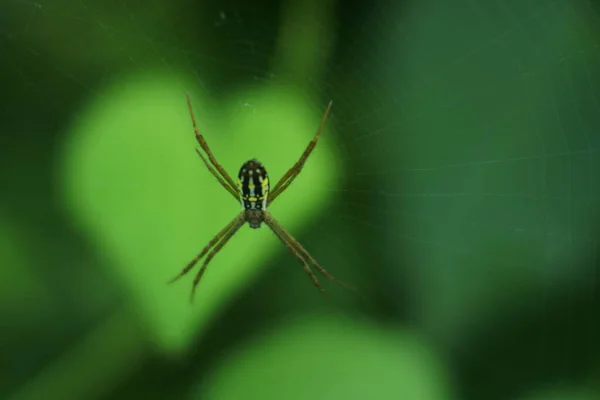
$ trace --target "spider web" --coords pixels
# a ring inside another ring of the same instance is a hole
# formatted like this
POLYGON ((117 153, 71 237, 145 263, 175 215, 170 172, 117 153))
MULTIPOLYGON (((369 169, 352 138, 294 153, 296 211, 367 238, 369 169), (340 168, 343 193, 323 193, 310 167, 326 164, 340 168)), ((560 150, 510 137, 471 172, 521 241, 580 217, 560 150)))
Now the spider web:
MULTIPOLYGON (((336 166, 345 173, 342 186, 330 189, 336 197, 323 221, 355 234, 356 256, 365 266, 351 278, 380 286, 381 301, 396 309, 405 309, 435 339, 461 353, 482 338, 481 333, 492 321, 524 308, 551 314, 558 298, 569 307, 571 296, 590 288, 598 262, 598 226, 600 162, 600 14, 591 2, 527 1, 506 0, 445 2, 432 0, 393 6, 363 5, 362 12, 340 9, 334 21, 290 22, 289 32, 307 34, 337 29, 335 43, 316 51, 316 57, 327 59, 324 69, 299 77, 288 62, 297 48, 277 43, 279 14, 265 23, 263 11, 231 2, 215 6, 156 1, 70 2, 9 0, 3 7, 0 40, 7 80, 20 89, 14 103, 5 105, 6 116, 26 106, 39 116, 23 123, 23 132, 41 129, 48 119, 56 130, 78 118, 78 104, 60 102, 60 92, 78 100, 104 96, 102 90, 130 74, 158 69, 189 72, 207 95, 218 98, 236 86, 282 85, 304 96, 320 111, 331 97, 335 103, 331 123, 336 135, 322 139, 339 150, 336 166)), ((346 237, 310 235, 311 224, 299 238, 325 266, 348 261, 346 237)), ((234 119, 261 112, 252 98, 243 98, 234 119)), ((543 316, 535 336, 543 337, 543 316)), ((54 145, 51 138, 32 146, 54 145)), ((539 348, 538 357, 543 360, 544 348, 539 348)))

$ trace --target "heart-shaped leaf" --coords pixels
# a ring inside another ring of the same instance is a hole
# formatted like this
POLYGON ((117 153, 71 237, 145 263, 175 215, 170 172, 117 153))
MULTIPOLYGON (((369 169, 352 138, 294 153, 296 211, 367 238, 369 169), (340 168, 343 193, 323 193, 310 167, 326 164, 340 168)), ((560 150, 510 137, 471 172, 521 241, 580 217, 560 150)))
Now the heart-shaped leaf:
MULTIPOLYGON (((281 88, 259 88, 235 95, 224 105, 215 105, 182 78, 157 72, 125 78, 97 97, 78 115, 78 121, 69 132, 61 171, 66 202, 75 220, 89 236, 99 251, 111 261, 108 265, 115 277, 128 292, 159 348, 173 351, 183 348, 228 298, 255 274, 270 256, 284 248, 267 228, 254 230, 244 226, 212 261, 198 288, 193 306, 188 302, 193 278, 199 266, 172 285, 166 285, 209 241, 220 230, 241 211, 241 205, 210 174, 194 150, 198 145, 195 139, 184 93, 189 89, 199 128, 217 159, 235 181, 242 162, 255 157, 263 162, 274 184, 299 157, 318 128, 326 104, 318 106, 281 88)), ((309 159, 301 175, 275 203, 274 214, 292 232, 298 231, 304 221, 314 217, 332 192, 330 188, 338 174, 327 127, 321 141, 309 159)))

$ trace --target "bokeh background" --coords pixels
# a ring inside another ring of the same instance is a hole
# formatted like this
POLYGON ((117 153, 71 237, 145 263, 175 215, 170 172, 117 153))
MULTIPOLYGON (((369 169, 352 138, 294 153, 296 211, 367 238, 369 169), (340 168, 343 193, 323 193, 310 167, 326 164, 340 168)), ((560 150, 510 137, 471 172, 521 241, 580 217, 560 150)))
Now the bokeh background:
POLYGON ((588 400, 600 398, 600 298, 598 294, 600 203, 600 6, 594 1, 438 0, 385 2, 269 1, 4 0, 0 8, 0 177, 0 398, 20 399, 185 398, 196 399, 495 399, 588 400), (196 146, 184 93, 190 93, 198 125, 218 159, 232 176, 248 158, 260 158, 274 181, 295 162, 315 132, 329 99, 334 105, 323 136, 301 175, 270 210, 331 274, 359 288, 360 296, 320 277, 332 300, 321 297, 300 265, 267 229, 243 228, 214 259, 201 282, 193 305, 188 302, 194 272, 171 285, 166 284, 241 209, 206 169, 193 150, 196 146))

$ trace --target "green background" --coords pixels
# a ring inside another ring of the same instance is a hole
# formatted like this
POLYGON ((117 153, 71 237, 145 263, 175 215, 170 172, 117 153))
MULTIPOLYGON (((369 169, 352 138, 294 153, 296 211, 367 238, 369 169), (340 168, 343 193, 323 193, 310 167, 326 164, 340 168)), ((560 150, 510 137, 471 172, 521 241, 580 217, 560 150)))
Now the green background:
POLYGON ((600 10, 592 1, 529 1, 309 2, 225 3, 166 1, 72 2, 7 0, 0 29, 1 132, 0 253, 0 397, 21 399, 140 398, 277 399, 594 399, 600 397, 599 297, 600 147, 600 10), (189 92, 198 126, 220 163, 234 177, 244 161, 255 157, 265 164, 273 184, 296 161, 314 134, 330 99, 333 111, 317 146, 299 177, 269 210, 332 275, 358 288, 358 295, 317 276, 332 300, 321 298, 298 262, 266 227, 253 231, 245 225, 212 261, 199 286, 193 305, 188 301, 195 269, 171 286, 167 284, 241 208, 200 162, 184 93, 189 92))

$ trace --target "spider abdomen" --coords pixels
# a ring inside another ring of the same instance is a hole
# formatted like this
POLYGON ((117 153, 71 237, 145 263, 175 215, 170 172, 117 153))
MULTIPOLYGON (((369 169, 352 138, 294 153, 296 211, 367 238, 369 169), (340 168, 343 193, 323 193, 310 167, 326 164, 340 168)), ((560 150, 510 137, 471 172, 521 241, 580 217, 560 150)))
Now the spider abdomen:
POLYGON ((259 228, 261 223, 264 219, 263 213, 266 209, 267 201, 270 189, 268 175, 262 163, 255 159, 251 159, 241 166, 238 176, 238 186, 240 194, 240 200, 243 208, 246 212, 246 218, 252 228, 259 228))

